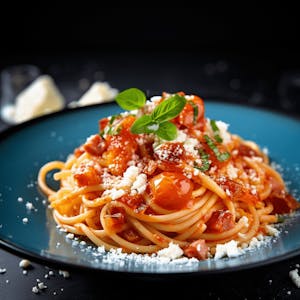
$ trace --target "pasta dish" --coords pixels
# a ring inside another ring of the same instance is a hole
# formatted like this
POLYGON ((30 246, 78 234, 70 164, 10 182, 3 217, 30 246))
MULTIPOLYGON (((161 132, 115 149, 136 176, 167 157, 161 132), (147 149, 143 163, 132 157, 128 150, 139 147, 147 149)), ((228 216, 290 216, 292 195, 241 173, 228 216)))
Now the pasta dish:
POLYGON ((202 260, 215 256, 217 246, 233 241, 240 247, 247 245, 251 240, 259 235, 269 235, 273 224, 280 222, 281 215, 290 213, 299 208, 299 204, 288 192, 281 176, 270 164, 268 156, 255 142, 246 140, 228 131, 228 124, 206 117, 204 102, 198 95, 187 95, 182 92, 173 94, 165 93, 147 100, 142 91, 134 88, 121 92, 115 100, 125 111, 117 115, 105 117, 99 121, 99 132, 88 137, 65 161, 52 161, 45 164, 39 171, 38 182, 40 189, 47 195, 56 223, 70 233, 87 238, 97 246, 102 246, 107 250, 121 248, 126 253, 156 253, 174 243, 180 248, 184 256, 202 260), (47 176, 50 172, 60 184, 59 190, 52 189, 47 182, 47 176))

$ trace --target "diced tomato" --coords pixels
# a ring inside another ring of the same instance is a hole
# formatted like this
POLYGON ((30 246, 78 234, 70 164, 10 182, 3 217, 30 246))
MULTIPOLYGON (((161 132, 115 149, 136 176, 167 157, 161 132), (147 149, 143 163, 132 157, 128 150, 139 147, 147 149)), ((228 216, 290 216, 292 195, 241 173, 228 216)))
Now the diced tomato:
POLYGON ((156 150, 154 155, 157 159, 161 161, 165 161, 171 163, 178 163, 184 157, 184 153, 185 151, 182 143, 176 142, 168 142, 163 144, 156 150))
POLYGON ((204 260, 208 258, 208 247, 203 239, 200 239, 193 242, 184 249, 184 253, 186 256, 191 258, 194 257, 200 260, 204 260))
POLYGON ((108 118, 104 118, 100 120, 99 123, 99 132, 103 131, 105 127, 109 124, 109 120, 108 118))
POLYGON ((258 196, 257 194, 253 194, 245 187, 241 184, 232 180, 226 178, 225 180, 221 180, 219 183, 224 190, 228 190, 229 194, 229 198, 233 201, 240 201, 245 202, 245 203, 254 205, 259 201, 258 196))
POLYGON ((193 96, 193 98, 187 102, 184 108, 177 118, 176 119, 176 123, 180 123, 179 124, 188 128, 192 128, 203 129, 205 123, 204 116, 204 104, 203 100, 199 97, 197 96, 193 96), (196 105, 198 111, 196 116, 195 113, 195 107, 196 105))
POLYGON ((279 214, 291 213, 293 211, 299 208, 299 202, 297 202, 295 198, 288 194, 288 195, 282 197, 278 197, 272 196, 269 198, 268 199, 272 204, 274 208, 272 213, 279 214))
POLYGON ((289 213, 299 208, 300 207, 300 203, 296 201, 296 199, 286 192, 284 187, 281 182, 280 182, 273 177, 268 177, 269 181, 272 187, 272 190, 270 196, 268 197, 268 201, 270 201, 274 207, 273 212, 274 213, 280 214, 289 213))
POLYGON ((109 228, 111 230, 114 232, 119 232, 123 230, 126 222, 126 213, 124 208, 120 207, 112 207, 109 215, 106 215, 106 224, 109 228))
POLYGON ((136 136, 130 132, 131 125, 135 120, 135 116, 127 116, 119 125, 121 129, 119 134, 113 135, 109 135, 106 137, 107 147, 106 151, 102 154, 101 164, 107 167, 112 174, 117 176, 122 175, 128 166, 128 162, 132 159, 132 155, 136 152, 138 146, 136 140, 136 136))
POLYGON ((83 186, 94 185, 100 184, 102 182, 101 175, 100 167, 98 164, 98 168, 96 165, 91 164, 81 163, 79 167, 74 174, 74 178, 79 186, 83 186))
POLYGON ((193 188, 193 182, 182 174, 174 172, 163 172, 158 175, 152 178, 149 183, 150 188, 150 192, 153 198, 154 203, 155 203, 161 207, 170 210, 178 210, 189 207, 193 204, 192 194, 193 188))
POLYGON ((234 219, 232 213, 227 210, 220 210, 213 212, 213 213, 211 217, 206 224, 207 226, 207 231, 210 232, 215 232, 220 233, 229 230, 234 227, 234 219))
POLYGON ((139 210, 139 208, 145 210, 147 206, 146 205, 144 201, 144 200, 143 196, 138 194, 136 195, 130 195, 126 194, 117 200, 125 204, 134 210, 139 210))
POLYGON ((104 151, 106 147, 106 145, 104 141, 100 136, 101 135, 92 135, 92 136, 88 138, 86 142, 83 146, 84 151, 85 151, 90 154, 96 156, 101 156, 104 151))

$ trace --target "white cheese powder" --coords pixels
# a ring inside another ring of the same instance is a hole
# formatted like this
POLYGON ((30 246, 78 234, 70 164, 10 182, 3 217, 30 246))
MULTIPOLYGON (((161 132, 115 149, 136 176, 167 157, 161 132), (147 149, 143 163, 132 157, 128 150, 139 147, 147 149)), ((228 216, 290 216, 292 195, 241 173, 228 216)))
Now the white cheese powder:
POLYGON ((184 254, 183 250, 179 247, 180 246, 171 242, 167 248, 162 249, 157 252, 157 256, 160 257, 168 258, 171 260, 172 260, 176 259, 180 257, 184 254))

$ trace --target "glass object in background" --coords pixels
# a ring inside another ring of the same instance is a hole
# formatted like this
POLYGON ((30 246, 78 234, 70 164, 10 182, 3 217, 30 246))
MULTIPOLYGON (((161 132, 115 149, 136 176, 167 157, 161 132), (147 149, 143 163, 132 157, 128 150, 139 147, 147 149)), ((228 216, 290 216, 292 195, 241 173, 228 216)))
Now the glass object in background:
POLYGON ((291 111, 295 113, 300 113, 300 71, 291 71, 283 74, 280 79, 278 89, 279 98, 280 106, 287 111, 291 111))
POLYGON ((12 66, 5 69, 1 72, 1 118, 6 122, 11 124, 15 123, 12 116, 15 103, 17 96, 36 79, 40 76, 41 73, 39 68, 33 65, 15 65, 17 66, 12 66))

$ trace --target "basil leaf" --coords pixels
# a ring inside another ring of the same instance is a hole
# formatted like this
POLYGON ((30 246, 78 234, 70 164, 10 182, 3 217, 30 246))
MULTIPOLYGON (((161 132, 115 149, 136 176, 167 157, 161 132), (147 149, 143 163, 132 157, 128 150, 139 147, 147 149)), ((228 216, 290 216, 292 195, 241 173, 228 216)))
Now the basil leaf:
POLYGON ((193 122, 195 125, 198 117, 199 111, 198 107, 194 102, 190 100, 190 101, 187 102, 192 106, 193 110, 193 122))
POLYGON ((200 167, 195 161, 194 164, 194 168, 198 169, 203 172, 207 171, 210 167, 209 154, 204 151, 203 149, 199 149, 198 151, 202 162, 202 164, 200 167))
POLYGON ((217 158, 220 162, 223 162, 227 160, 230 156, 231 155, 227 152, 223 152, 222 154, 214 143, 212 139, 207 135, 204 135, 204 137, 206 141, 207 144, 214 153, 217 158))
POLYGON ((186 103, 186 99, 182 96, 176 94, 165 100, 158 105, 154 110, 151 115, 154 121, 159 122, 159 123, 163 122, 168 121, 178 116, 183 109, 186 103))
POLYGON ((215 139, 218 143, 222 143, 223 141, 223 140, 219 134, 219 129, 217 125, 215 120, 210 120, 210 124, 213 131, 214 131, 214 135, 215 139))
POLYGON ((116 101, 120 107, 126 110, 131 110, 138 109, 144 106, 144 105, 146 101, 146 97, 144 93, 140 90, 136 88, 130 88, 119 93, 116 97, 116 101))
POLYGON ((153 120, 150 115, 144 115, 142 116, 136 120, 135 121, 131 127, 131 132, 135 134, 148 133, 152 133, 156 131, 159 127, 159 125, 155 122, 153 120))
POLYGON ((160 122, 158 130, 154 133, 156 133, 156 135, 165 140, 169 140, 167 141, 174 140, 177 136, 177 127, 172 123, 168 121, 162 123, 161 124, 160 122))

